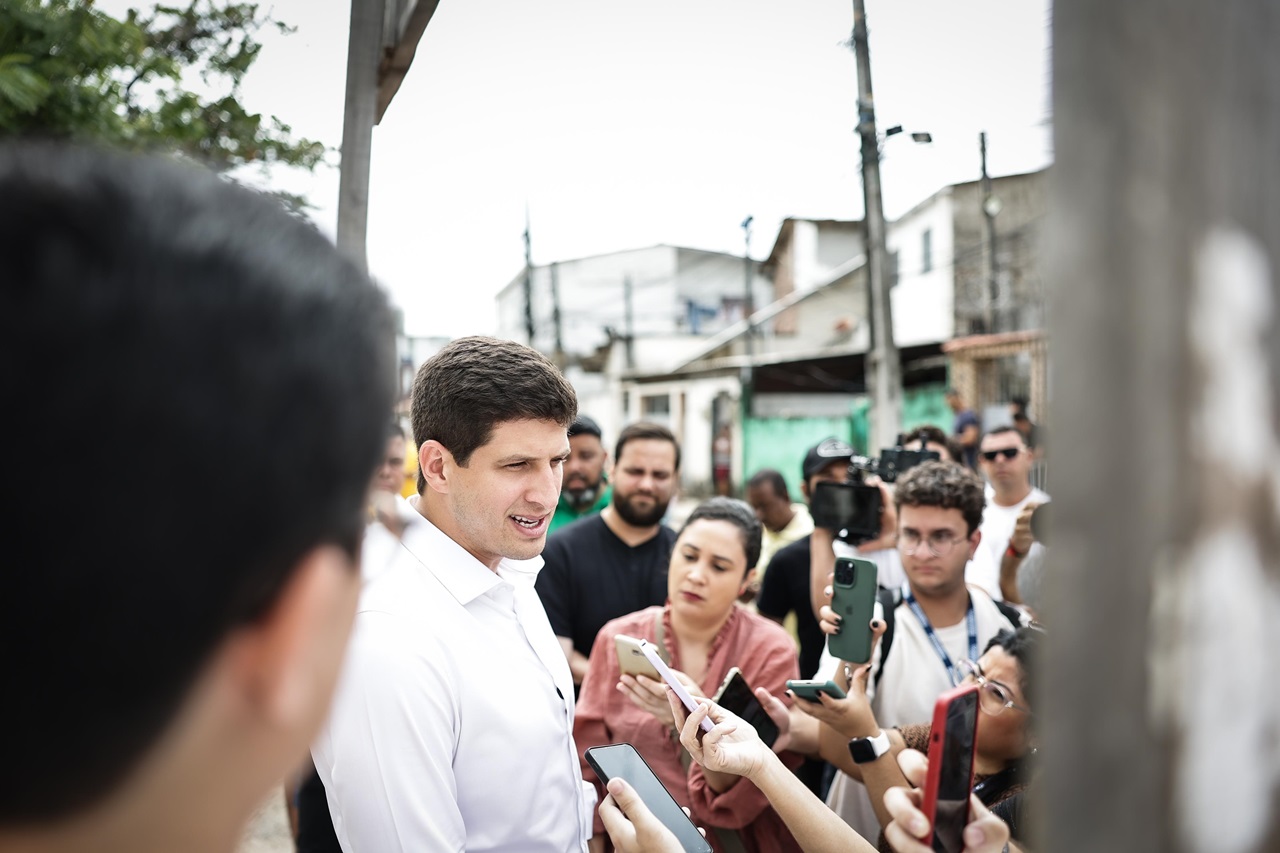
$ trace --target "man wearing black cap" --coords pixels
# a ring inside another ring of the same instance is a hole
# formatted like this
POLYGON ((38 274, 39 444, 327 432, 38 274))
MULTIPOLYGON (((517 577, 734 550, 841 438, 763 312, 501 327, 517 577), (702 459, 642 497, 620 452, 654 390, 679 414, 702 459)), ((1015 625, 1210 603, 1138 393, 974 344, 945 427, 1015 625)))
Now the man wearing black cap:
POLYGON ((608 455, 603 445, 601 429, 594 420, 581 414, 569 427, 570 456, 564 463, 561 495, 548 532, 552 533, 570 522, 599 512, 610 504, 611 492, 605 472, 608 455))

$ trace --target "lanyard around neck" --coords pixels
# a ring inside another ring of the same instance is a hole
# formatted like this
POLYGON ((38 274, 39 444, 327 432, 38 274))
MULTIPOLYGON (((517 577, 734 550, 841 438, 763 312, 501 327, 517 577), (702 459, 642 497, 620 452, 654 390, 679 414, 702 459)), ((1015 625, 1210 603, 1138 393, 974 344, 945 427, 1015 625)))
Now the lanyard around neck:
MULTIPOLYGON (((903 601, 909 606, 920 623, 947 671, 950 682, 953 687, 958 685, 963 677, 958 671, 938 637, 935 630, 909 588, 904 587, 903 601)), ((966 623, 968 638, 969 659, 975 661, 979 656, 976 625, 976 618, 971 596, 968 596, 968 606, 966 614, 966 623)))

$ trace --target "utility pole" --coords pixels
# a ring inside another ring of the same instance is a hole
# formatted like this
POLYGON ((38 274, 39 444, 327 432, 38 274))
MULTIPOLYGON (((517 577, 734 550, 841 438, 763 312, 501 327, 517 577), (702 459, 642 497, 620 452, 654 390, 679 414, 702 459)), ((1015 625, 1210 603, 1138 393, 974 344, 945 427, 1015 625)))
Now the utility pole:
POLYGON ((1280 19, 1273 0, 1125 0, 1074 0, 1052 4, 1054 147, 1048 227, 1053 455, 1053 528, 1045 567, 1043 696, 1033 701, 1043 762, 1044 832, 1028 846, 1051 853, 1257 853, 1280 850, 1280 791, 1275 736, 1280 707, 1279 589, 1280 411, 1280 138, 1280 19))
POLYGON ((853 0, 854 19, 853 42, 856 57, 858 84, 859 133, 861 138, 861 149, 867 277, 871 310, 870 323, 872 342, 866 373, 871 390, 873 419, 869 452, 876 452, 879 448, 893 446, 900 431, 901 415, 901 371, 898 351, 893 340, 891 308, 885 273, 885 244, 886 230, 880 184, 878 136, 876 128, 870 67, 868 35, 864 0, 853 0))
POLYGON ((554 336, 554 362, 563 369, 565 353, 563 345, 561 309, 558 276, 558 262, 552 262, 550 266, 550 287, 552 303, 552 317, 554 336))
POLYGON ((385 0, 351 0, 343 132, 340 171, 336 242, 339 249, 363 269, 367 268, 366 234, 367 228, 372 132, 378 116, 378 91, 385 9, 385 0))
POLYGON ((626 275, 623 282, 624 310, 624 328, 626 363, 627 369, 634 369, 635 365, 634 350, 634 321, 633 298, 633 284, 631 276, 626 275))
POLYGON ((534 339, 535 335, 535 329, 533 315, 533 307, 532 280, 533 270, 531 256, 531 240, 529 214, 526 205, 526 226, 523 234, 525 253, 525 266, 523 287, 525 326, 528 346, 536 348, 534 339))
POLYGON ((1000 201, 993 195, 991 181, 987 167, 986 133, 981 131, 979 140, 981 161, 981 204, 986 226, 987 248, 986 280, 983 303, 984 333, 998 332, 996 306, 999 291, 998 280, 998 261, 996 253, 996 233, 995 218, 1000 209, 1000 201))

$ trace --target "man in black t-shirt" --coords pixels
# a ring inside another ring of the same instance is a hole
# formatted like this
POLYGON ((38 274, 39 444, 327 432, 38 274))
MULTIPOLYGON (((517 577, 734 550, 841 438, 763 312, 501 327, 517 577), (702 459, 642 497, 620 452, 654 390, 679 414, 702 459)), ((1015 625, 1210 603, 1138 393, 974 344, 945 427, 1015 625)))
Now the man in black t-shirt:
POLYGON ((613 492, 611 503, 599 514, 575 521, 550 535, 542 555, 544 563, 535 585, 553 630, 565 650, 576 685, 581 683, 587 669, 589 653, 599 630, 608 620, 665 602, 667 595, 667 569, 677 533, 661 524, 676 487, 681 452, 673 434, 663 426, 639 422, 622 430, 614 453, 613 492))

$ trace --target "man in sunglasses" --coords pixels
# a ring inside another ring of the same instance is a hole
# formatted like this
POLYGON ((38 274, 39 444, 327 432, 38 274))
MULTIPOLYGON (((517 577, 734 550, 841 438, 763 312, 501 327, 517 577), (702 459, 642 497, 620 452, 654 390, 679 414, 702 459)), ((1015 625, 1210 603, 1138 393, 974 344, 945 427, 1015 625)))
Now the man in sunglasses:
POLYGON ((998 600, 1002 599, 1000 579, 1002 572, 1016 576, 1018 565, 1041 545, 1030 540, 1029 517, 1034 508, 1050 500, 1050 495, 1031 485, 1030 472, 1034 459, 1020 432, 1011 425, 990 430, 982 437, 979 456, 980 465, 987 482, 985 492, 986 504, 981 527, 982 539, 981 548, 985 549, 990 559, 974 560, 974 568, 981 567, 980 577, 977 572, 967 578, 969 582, 977 584, 998 600))

